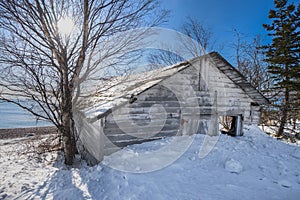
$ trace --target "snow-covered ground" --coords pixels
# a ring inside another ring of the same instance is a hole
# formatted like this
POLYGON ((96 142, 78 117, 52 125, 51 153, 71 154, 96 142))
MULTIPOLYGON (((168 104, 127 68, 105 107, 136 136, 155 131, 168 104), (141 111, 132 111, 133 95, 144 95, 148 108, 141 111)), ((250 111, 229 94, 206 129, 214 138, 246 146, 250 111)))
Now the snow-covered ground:
MULTIPOLYGON (((296 200, 300 199, 300 146, 287 144, 270 137, 262 132, 257 126, 246 127, 244 137, 233 137, 225 135, 221 135, 213 150, 204 158, 199 158, 199 150, 205 137, 201 135, 196 135, 190 148, 178 159, 170 165, 155 171, 143 173, 149 165, 156 165, 163 161, 158 159, 150 160, 140 159, 138 164, 131 162, 131 159, 143 156, 151 151, 168 145, 173 138, 168 138, 129 147, 122 151, 105 158, 101 164, 90 168, 84 163, 77 163, 75 167, 69 170, 63 165, 61 155, 54 153, 48 153, 40 155, 28 152, 28 147, 32 147, 36 141, 32 141, 27 138, 0 141, 0 199, 107 199, 156 199, 201 199, 205 200, 226 199, 269 199, 275 199, 296 200), (123 166, 123 170, 134 168, 138 173, 131 173, 114 169, 109 166, 123 166), (28 154, 19 154, 26 151, 28 154)), ((182 137, 186 141, 189 137, 182 137)))

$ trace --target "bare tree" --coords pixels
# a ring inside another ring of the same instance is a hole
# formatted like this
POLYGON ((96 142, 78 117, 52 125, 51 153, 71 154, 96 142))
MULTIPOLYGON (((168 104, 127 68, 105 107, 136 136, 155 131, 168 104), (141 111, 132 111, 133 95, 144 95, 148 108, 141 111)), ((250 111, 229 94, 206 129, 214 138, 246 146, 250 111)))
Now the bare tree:
POLYGON ((258 34, 252 41, 248 41, 247 38, 240 33, 236 30, 234 30, 234 34, 236 38, 236 42, 232 44, 232 48, 234 49, 235 55, 236 64, 238 69, 248 82, 252 84, 255 88, 261 92, 266 92, 269 87, 270 81, 269 75, 267 69, 267 63, 263 60, 265 59, 263 53, 259 49, 261 45, 261 38, 258 34))
POLYGON ((184 58, 183 58, 177 53, 166 50, 155 50, 151 51, 147 59, 150 64, 146 70, 152 70, 163 67, 168 66, 170 66, 176 63, 178 63, 184 61, 184 58))
MULTIPOLYGON (((234 34, 236 38, 236 42, 232 46, 234 50, 238 70, 242 73, 245 78, 258 90, 266 96, 270 100, 270 104, 263 108, 262 123, 268 123, 279 126, 280 118, 279 107, 278 103, 280 98, 283 98, 283 93, 279 90, 274 88, 274 84, 271 79, 270 74, 268 71, 268 65, 265 60, 265 56, 261 50, 262 43, 261 38, 259 35, 254 38, 252 42, 247 40, 247 37, 240 33, 236 30, 234 30, 234 34)), ((299 99, 296 92, 291 94, 291 109, 293 112, 289 113, 288 118, 293 124, 293 132, 296 128, 296 122, 299 117, 299 99)))
POLYGON ((0 47, 0 62, 1 66, 0 83, 0 99, 17 105, 41 119, 51 121, 58 129, 63 137, 65 163, 71 166, 76 151, 73 115, 73 110, 82 91, 86 91, 87 87, 83 88, 84 83, 95 78, 100 78, 104 66, 110 66, 116 63, 116 55, 122 55, 126 49, 138 44, 138 40, 146 32, 141 32, 123 37, 119 37, 118 33, 140 27, 157 25, 162 22, 167 12, 159 9, 159 0, 83 0, 79 1, 75 0, 56 1, 50 0, 25 0, 13 1, 5 0, 0 2, 0 28, 1 32, 0 47))
POLYGON ((176 44, 176 48, 172 47, 172 51, 167 45, 162 47, 162 49, 168 49, 164 50, 154 51, 149 54, 148 60, 150 64, 150 69, 161 68, 159 67, 171 65, 185 60, 187 59, 182 57, 178 55, 186 54, 190 58, 197 57, 203 55, 205 55, 207 51, 211 51, 214 47, 215 42, 213 38, 213 33, 211 28, 206 25, 205 21, 200 21, 189 16, 186 21, 182 26, 182 34, 180 33, 177 35, 178 41, 174 41, 174 44, 176 44))
MULTIPOLYGON (((239 32, 238 30, 234 29, 233 32, 235 39, 235 41, 230 45, 233 50, 234 54, 232 57, 239 71, 251 85, 267 97, 269 98, 272 96, 277 95, 269 90, 272 84, 267 68, 267 64, 264 59, 266 59, 264 55, 260 50, 262 40, 260 34, 251 40, 245 35, 239 32)), ((264 106, 262 110, 261 123, 265 123, 269 122, 272 117, 277 117, 274 114, 274 110, 271 105, 264 106)))
POLYGON ((189 52, 191 54, 195 57, 200 56, 206 54, 206 52, 211 51, 214 49, 214 44, 215 42, 213 38, 213 33, 212 28, 208 26, 204 20, 200 21, 194 18, 190 17, 188 17, 186 22, 184 23, 182 28, 183 30, 183 34, 187 35, 187 36, 195 41, 195 43, 192 43, 184 40, 182 41, 183 45, 189 52))

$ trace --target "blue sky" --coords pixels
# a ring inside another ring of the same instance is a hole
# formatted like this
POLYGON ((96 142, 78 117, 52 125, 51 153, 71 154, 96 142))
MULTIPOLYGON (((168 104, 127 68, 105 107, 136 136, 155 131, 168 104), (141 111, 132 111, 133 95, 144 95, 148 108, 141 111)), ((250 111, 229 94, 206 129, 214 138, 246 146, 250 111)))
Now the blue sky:
MULTIPOLYGON (((273 8, 273 0, 163 0, 162 3, 163 7, 170 10, 171 14, 168 22, 162 26, 180 31, 180 28, 188 16, 195 18, 201 21, 205 20, 207 25, 213 29, 215 39, 217 40, 217 43, 223 45, 223 49, 221 53, 228 58, 230 57, 230 52, 229 45, 234 42, 233 29, 235 29, 239 32, 245 35, 248 40, 252 40, 256 35, 260 34, 267 43, 271 39, 265 36, 267 33, 262 26, 263 23, 269 23, 268 14, 269 10, 273 8)), ((299 0, 290 0, 289 3, 299 3, 299 0)))

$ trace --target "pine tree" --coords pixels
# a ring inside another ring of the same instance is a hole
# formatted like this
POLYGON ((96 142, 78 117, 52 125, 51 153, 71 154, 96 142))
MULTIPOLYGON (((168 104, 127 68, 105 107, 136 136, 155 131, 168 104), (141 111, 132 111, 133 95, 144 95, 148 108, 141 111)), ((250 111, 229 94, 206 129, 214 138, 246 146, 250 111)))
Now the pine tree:
POLYGON ((300 73, 300 60, 299 56, 300 50, 300 5, 295 6, 294 4, 287 4, 287 0, 274 0, 275 8, 274 10, 270 10, 269 17, 272 21, 271 24, 263 24, 263 27, 269 32, 268 35, 272 37, 272 43, 263 47, 267 63, 268 61, 268 70, 270 73, 274 83, 273 93, 279 93, 276 103, 279 107, 280 111, 280 125, 277 134, 278 136, 282 135, 292 107, 295 109, 293 105, 294 102, 291 96, 295 94, 299 94, 300 88, 300 79, 299 81, 300 73))

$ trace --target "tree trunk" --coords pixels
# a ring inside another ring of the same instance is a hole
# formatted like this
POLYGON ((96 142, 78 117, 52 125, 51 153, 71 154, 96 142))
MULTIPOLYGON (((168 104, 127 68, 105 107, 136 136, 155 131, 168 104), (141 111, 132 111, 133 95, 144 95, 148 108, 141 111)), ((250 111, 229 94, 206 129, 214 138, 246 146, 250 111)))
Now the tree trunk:
POLYGON ((293 117, 293 131, 297 130, 296 129, 296 125, 297 119, 296 115, 297 117, 297 113, 295 114, 294 112, 293 117))
POLYGON ((285 127, 288 115, 289 101, 289 92, 288 88, 285 88, 285 91, 284 104, 282 108, 282 116, 280 120, 280 124, 277 134, 277 136, 281 136, 282 135, 284 131, 284 127, 285 127))
POLYGON ((72 165, 75 156, 76 150, 76 144, 73 126, 72 113, 73 112, 69 111, 63 113, 63 124, 61 129, 61 133, 63 136, 64 154, 65 160, 65 164, 68 165, 72 165))
POLYGON ((72 113, 70 112, 65 112, 67 113, 63 113, 63 125, 62 130, 63 140, 64 150, 65 164, 68 165, 72 165, 75 156, 76 150, 76 144, 74 132, 72 123, 72 113))
POLYGON ((72 96, 70 83, 68 79, 68 68, 64 66, 63 83, 62 88, 63 92, 62 99, 62 131, 64 147, 65 164, 68 165, 72 165, 75 156, 76 150, 76 145, 74 129, 74 125, 72 107, 73 107, 72 102, 72 96))

